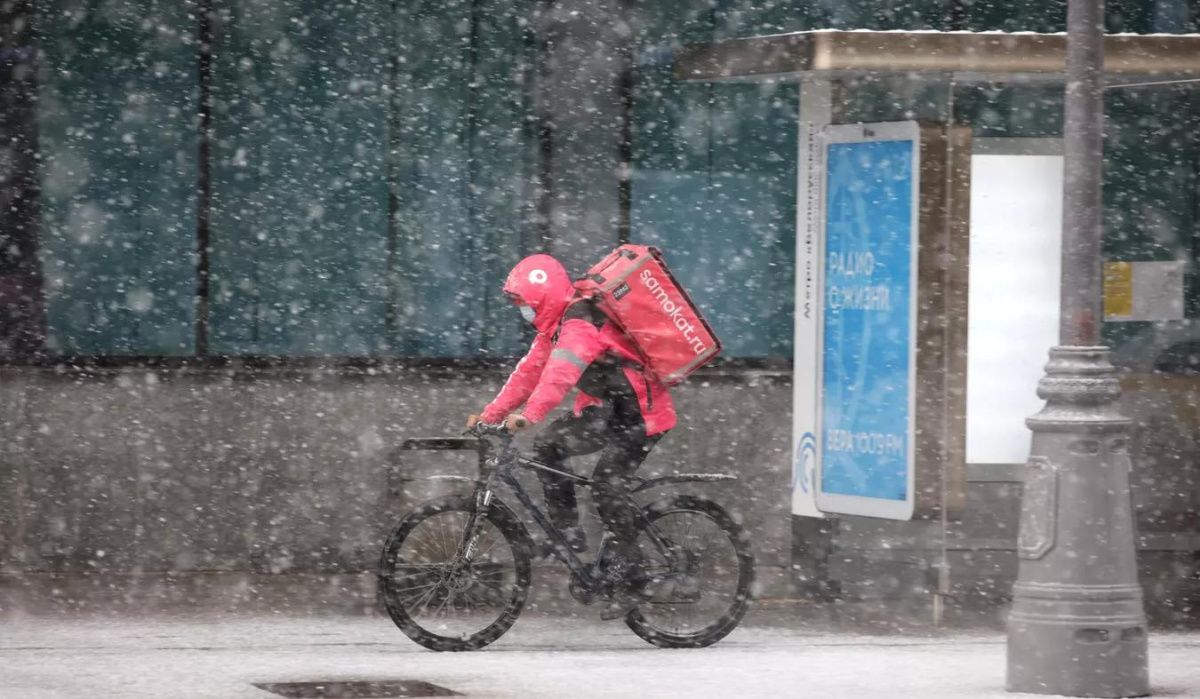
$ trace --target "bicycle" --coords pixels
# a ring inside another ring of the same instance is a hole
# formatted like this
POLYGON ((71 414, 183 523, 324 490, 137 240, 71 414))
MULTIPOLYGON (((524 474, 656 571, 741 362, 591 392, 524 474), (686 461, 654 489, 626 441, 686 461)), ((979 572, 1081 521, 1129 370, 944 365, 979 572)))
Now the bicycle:
MULTIPOLYGON (((569 478, 577 485, 590 485, 592 480, 569 470, 559 470, 520 455, 512 443, 513 435, 501 426, 479 423, 468 434, 499 439, 499 451, 484 451, 478 480, 458 476, 440 477, 474 483, 474 493, 438 498, 400 519, 383 548, 379 572, 379 596, 393 622, 413 641, 434 651, 462 651, 480 649, 501 637, 514 624, 528 599, 534 545, 527 529, 512 508, 496 496, 496 485, 506 485, 546 536, 554 554, 570 571, 569 593, 583 605, 608 597, 620 582, 608 579, 604 563, 613 537, 605 530, 592 561, 586 563, 571 548, 563 532, 554 526, 514 475, 517 468, 547 470, 569 478)), ((639 606, 623 617, 627 626, 645 641, 663 648, 700 648, 720 641, 740 623, 749 605, 755 565, 744 530, 726 511, 713 501, 693 495, 671 495, 639 507, 638 540, 645 583, 639 606)), ((727 474, 680 474, 650 479, 634 478, 630 497, 670 483, 720 482, 737 478, 727 474)))

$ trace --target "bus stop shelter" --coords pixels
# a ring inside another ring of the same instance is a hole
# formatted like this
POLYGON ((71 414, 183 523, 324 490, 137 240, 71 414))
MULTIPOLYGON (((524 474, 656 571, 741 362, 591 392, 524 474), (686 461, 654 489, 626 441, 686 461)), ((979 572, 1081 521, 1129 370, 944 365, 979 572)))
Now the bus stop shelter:
MULTIPOLYGON (((1057 333, 1061 218, 1062 97, 1065 79, 1066 34, 826 30, 754 37, 686 46, 675 55, 674 78, 691 82, 798 81, 797 278, 793 453, 797 462, 793 502, 799 550, 810 557, 815 588, 828 589, 829 580, 860 578, 864 571, 892 571, 894 580, 911 580, 920 597, 931 599, 934 622, 943 618, 945 600, 973 584, 1002 590, 1015 574, 1015 514, 1029 438, 1023 419, 1040 409, 1035 386, 1057 333), (812 272, 820 246, 820 134, 827 125, 912 120, 942 125, 948 132, 943 209, 948 240, 961 241, 941 283, 971 300, 948 304, 943 374, 966 377, 940 386, 943 394, 966 393, 957 410, 949 403, 939 416, 944 452, 932 479, 944 504, 935 517, 903 523, 856 519, 849 528, 821 521, 803 464, 802 424, 816 409, 818 347, 814 320, 801 311, 822 295, 812 272)), ((1106 93, 1134 102, 1148 90, 1200 90, 1200 35, 1108 35, 1105 39, 1106 93)), ((1105 321, 1165 322, 1190 327, 1194 292, 1187 278, 1200 250, 1171 261, 1119 263, 1129 278, 1105 285, 1105 321), (1131 297, 1134 276, 1145 286, 1168 289, 1154 299, 1131 297)), ((1177 412, 1178 395, 1200 396, 1197 377, 1129 376, 1125 382, 1136 420, 1174 421, 1184 435, 1196 416, 1177 412)), ((1155 473, 1168 462, 1155 453, 1157 439, 1146 438, 1134 451, 1134 467, 1144 461, 1134 496, 1139 505, 1179 511, 1194 507, 1156 484, 1177 483, 1178 473, 1155 473)), ((1163 554, 1163 577, 1173 577, 1168 559, 1200 550, 1194 534, 1171 517, 1175 525, 1143 528, 1139 548, 1163 554)), ((1194 462, 1199 455, 1193 443, 1183 460, 1194 462)), ((1116 331, 1114 346, 1130 334, 1116 331)), ((1120 261, 1120 249, 1105 256, 1120 261)))

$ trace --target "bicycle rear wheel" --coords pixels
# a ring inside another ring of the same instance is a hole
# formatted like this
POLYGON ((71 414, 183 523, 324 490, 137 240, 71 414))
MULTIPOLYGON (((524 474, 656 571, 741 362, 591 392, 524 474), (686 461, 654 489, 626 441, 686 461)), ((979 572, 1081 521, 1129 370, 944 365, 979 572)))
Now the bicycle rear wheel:
POLYGON ((491 644, 511 627, 526 602, 531 581, 530 546, 526 530, 509 508, 495 499, 478 525, 478 535, 469 561, 460 550, 475 504, 473 497, 453 497, 425 505, 402 519, 384 547, 379 573, 380 597, 392 620, 412 641, 436 651, 470 651, 491 644))
POLYGON ((747 536, 739 525, 715 502, 684 494, 655 503, 644 509, 649 524, 639 533, 638 544, 643 556, 644 570, 651 581, 644 592, 648 599, 625 617, 626 624, 641 638, 657 646, 671 648, 695 648, 708 646, 722 639, 738 625, 748 609, 753 581, 754 563, 747 536), (667 545, 674 554, 674 564, 667 560, 655 538, 667 545))

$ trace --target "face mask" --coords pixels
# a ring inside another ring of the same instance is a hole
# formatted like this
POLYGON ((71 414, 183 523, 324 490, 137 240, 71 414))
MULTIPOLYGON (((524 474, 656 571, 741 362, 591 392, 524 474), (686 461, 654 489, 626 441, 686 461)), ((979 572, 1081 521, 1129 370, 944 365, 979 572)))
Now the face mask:
POLYGON ((518 307, 522 317, 531 324, 535 322, 536 312, 531 306, 523 305, 518 307))

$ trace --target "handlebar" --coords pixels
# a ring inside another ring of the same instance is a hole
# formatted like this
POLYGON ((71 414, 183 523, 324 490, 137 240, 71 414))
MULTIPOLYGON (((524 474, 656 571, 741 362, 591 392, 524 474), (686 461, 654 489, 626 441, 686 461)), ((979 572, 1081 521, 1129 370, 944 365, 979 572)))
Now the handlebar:
POLYGON ((512 433, 502 424, 492 424, 481 422, 476 422, 474 426, 466 430, 463 434, 467 434, 478 437, 488 436, 511 437, 512 433))

